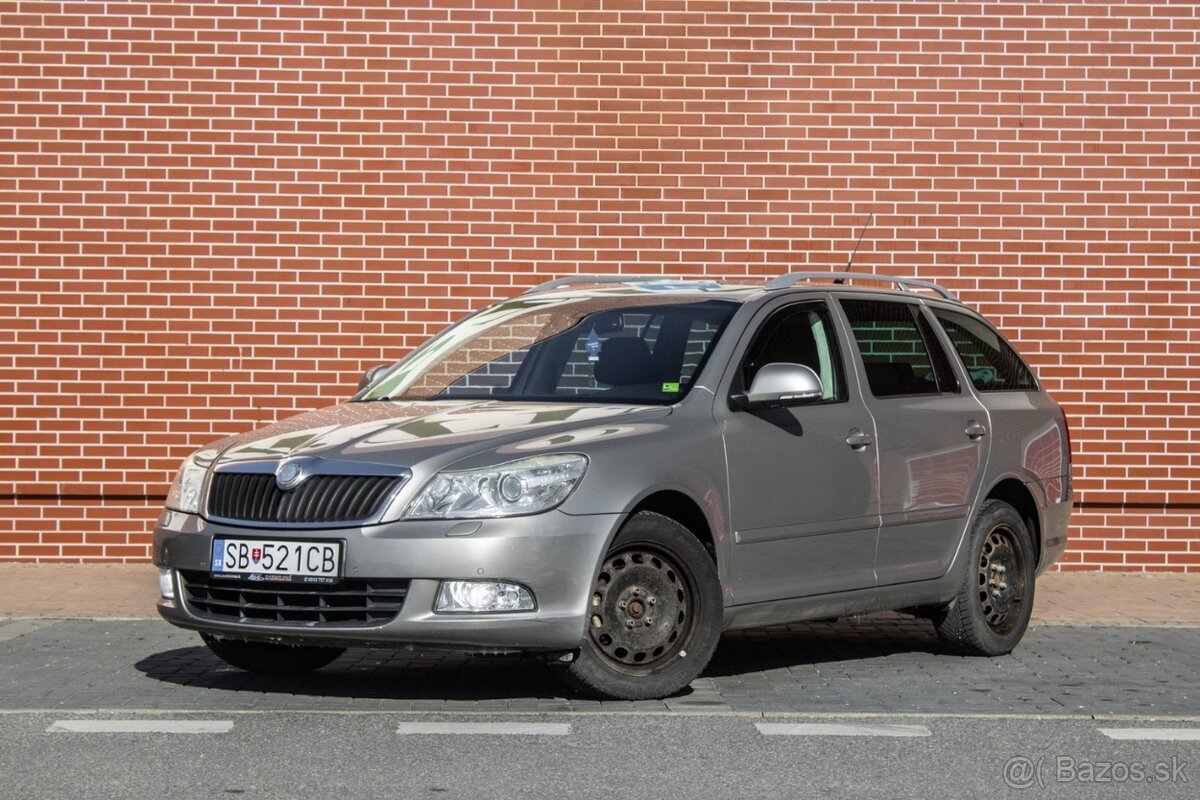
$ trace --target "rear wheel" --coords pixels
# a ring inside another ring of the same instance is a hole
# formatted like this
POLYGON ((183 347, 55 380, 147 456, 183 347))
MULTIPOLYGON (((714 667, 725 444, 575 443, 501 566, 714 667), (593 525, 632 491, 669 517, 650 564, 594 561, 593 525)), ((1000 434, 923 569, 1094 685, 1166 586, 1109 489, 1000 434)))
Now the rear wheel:
POLYGON ((678 522, 655 513, 643 512, 634 515, 620 531, 602 564, 591 597, 587 632, 577 657, 563 668, 564 677, 571 686, 589 694, 612 699, 642 699, 668 696, 687 686, 707 665, 719 640, 722 616, 722 596, 715 563, 695 536, 678 522))
POLYGON ((232 666, 249 672, 269 674, 298 674, 312 671, 327 665, 336 659, 344 652, 344 648, 279 644, 226 639, 202 633, 201 638, 209 649, 221 659, 232 666))
POLYGON ((1028 625, 1034 598, 1035 566, 1031 538, 1023 520, 1013 507, 999 500, 989 500, 983 506, 972 528, 969 542, 970 552, 958 597, 933 616, 939 637, 963 654, 992 656, 1010 653, 1020 641, 1028 625))

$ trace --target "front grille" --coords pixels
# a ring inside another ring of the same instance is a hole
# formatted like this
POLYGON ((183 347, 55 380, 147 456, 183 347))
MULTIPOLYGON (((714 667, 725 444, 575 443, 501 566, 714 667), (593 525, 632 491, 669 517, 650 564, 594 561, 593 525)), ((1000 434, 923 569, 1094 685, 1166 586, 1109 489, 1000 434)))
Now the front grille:
POLYGON ((181 570, 180 574, 187 604, 196 615, 223 620, 253 623, 354 626, 384 624, 394 619, 401 611, 410 583, 408 579, 346 579, 335 585, 313 584, 269 584, 255 581, 214 579, 208 573, 181 570))
POLYGON ((381 504, 398 484, 404 480, 404 476, 330 475, 313 475, 295 489, 284 491, 278 488, 274 474, 258 473, 217 472, 213 475, 208 504, 209 516, 231 520, 268 523, 323 523, 364 521, 377 514, 381 504))

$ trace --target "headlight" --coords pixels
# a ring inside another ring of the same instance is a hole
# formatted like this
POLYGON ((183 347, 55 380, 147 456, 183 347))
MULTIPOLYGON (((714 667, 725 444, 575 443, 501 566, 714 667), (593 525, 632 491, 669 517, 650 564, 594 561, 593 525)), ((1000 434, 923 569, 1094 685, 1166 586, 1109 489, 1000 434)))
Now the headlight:
POLYGON ((582 477, 588 464, 587 458, 579 453, 531 457, 484 469, 440 472, 428 483, 408 507, 404 517, 411 519, 460 518, 491 518, 540 513, 556 507, 566 499, 582 477))
POLYGON ((199 514, 200 495, 206 473, 216 454, 212 451, 201 451, 185 459, 169 491, 165 504, 167 508, 186 513, 199 514))

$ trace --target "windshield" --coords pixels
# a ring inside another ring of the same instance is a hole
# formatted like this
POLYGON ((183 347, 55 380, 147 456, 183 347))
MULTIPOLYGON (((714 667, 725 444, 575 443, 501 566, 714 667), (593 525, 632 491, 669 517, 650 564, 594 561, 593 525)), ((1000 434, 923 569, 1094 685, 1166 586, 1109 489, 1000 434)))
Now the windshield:
POLYGON ((701 370, 710 350, 739 304, 725 300, 617 295, 583 296, 523 297, 482 310, 426 343, 386 372, 354 399, 358 401, 472 399, 658 404, 671 404, 685 396, 701 370))

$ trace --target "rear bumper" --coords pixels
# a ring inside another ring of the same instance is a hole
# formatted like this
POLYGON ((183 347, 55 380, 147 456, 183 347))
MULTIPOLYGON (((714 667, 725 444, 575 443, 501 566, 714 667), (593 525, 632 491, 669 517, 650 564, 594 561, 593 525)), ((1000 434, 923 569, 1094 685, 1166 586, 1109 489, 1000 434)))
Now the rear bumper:
POLYGON ((603 551, 620 520, 620 515, 571 516, 558 511, 529 517, 471 522, 401 522, 371 527, 292 531, 264 530, 212 524, 194 516, 165 511, 154 531, 153 560, 158 567, 172 570, 175 599, 160 598, 157 609, 165 620, 181 627, 234 638, 302 644, 400 646, 495 652, 573 650, 582 640, 593 581, 603 551), (248 621, 197 612, 186 592, 178 570, 208 572, 214 537, 344 540, 344 577, 360 579, 383 578, 409 580, 408 591, 397 616, 380 624, 248 621), (532 590, 538 607, 532 612, 493 614, 440 614, 433 611, 440 582, 445 579, 493 579, 516 582, 532 590))
POLYGON ((1042 548, 1037 570, 1038 575, 1043 573, 1061 557, 1067 548, 1069 523, 1073 507, 1073 501, 1069 495, 1064 499, 1047 506, 1044 512, 1044 527, 1042 539, 1042 548))

